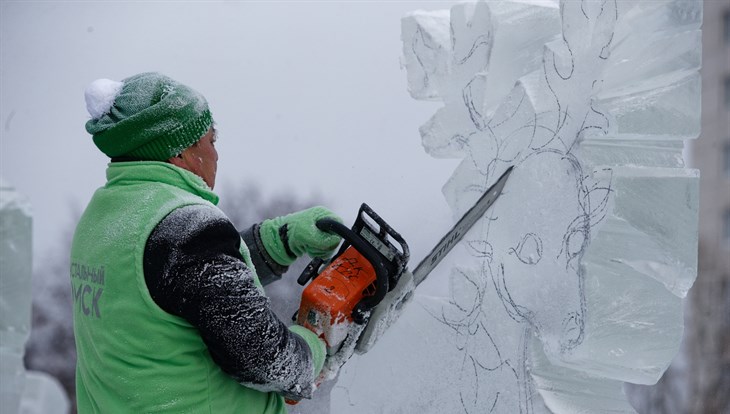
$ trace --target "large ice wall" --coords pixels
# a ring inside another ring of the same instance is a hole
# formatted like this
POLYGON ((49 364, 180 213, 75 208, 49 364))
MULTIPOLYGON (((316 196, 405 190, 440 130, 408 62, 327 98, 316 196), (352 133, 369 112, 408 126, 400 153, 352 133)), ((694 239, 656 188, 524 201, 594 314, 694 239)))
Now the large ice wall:
POLYGON ((333 412, 364 413, 452 413, 633 412, 622 392, 623 382, 650 384, 656 382, 677 352, 682 331, 681 301, 696 278, 698 172, 683 168, 683 140, 698 137, 700 125, 700 78, 702 1, 697 0, 637 1, 496 1, 457 5, 446 11, 416 11, 402 19, 403 50, 409 90, 413 98, 443 101, 443 105, 420 130, 424 149, 433 156, 464 159, 442 189, 456 219, 510 165, 516 166, 500 199, 467 236, 455 254, 458 265, 449 271, 439 267, 430 278, 450 278, 450 291, 437 298, 418 295, 399 320, 367 355, 353 358, 345 367, 332 394, 333 412))
POLYGON ((69 408, 68 399, 57 380, 47 374, 25 370, 23 358, 31 327, 32 289, 31 279, 32 273, 32 216, 29 201, 0 177, 0 410, 4 414, 58 414, 67 413, 69 408))
POLYGON ((70 405, 69 401, 59 381, 54 377, 46 373, 38 371, 27 371, 25 379, 25 391, 21 400, 19 414, 64 414, 69 413, 70 405))
POLYGON ((30 332, 31 320, 31 276, 32 272, 31 217, 28 201, 7 184, 0 179, 0 406, 12 414, 18 411, 24 387, 25 370, 23 363, 24 348, 30 332))

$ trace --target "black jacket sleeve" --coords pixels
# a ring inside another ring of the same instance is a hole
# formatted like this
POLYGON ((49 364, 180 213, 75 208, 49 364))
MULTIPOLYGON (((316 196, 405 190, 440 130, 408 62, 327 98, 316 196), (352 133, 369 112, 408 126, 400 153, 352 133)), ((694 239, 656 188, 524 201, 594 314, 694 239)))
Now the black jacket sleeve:
POLYGON ((265 286, 280 279, 283 274, 288 270, 288 266, 283 266, 277 263, 268 253, 261 240, 259 229, 260 225, 256 224, 246 230, 240 233, 243 240, 247 246, 251 254, 251 260, 257 272, 260 282, 265 286))
POLYGON ((147 240, 144 255, 144 273, 148 289, 154 301, 166 312, 184 318, 198 329, 215 362, 228 374, 244 385, 264 392, 276 391, 288 397, 307 398, 311 397, 314 372, 311 351, 303 338, 287 329, 271 310, 269 300, 255 284, 252 270, 247 267, 240 253, 241 236, 229 220, 216 208, 195 205, 175 210, 159 223, 147 240))

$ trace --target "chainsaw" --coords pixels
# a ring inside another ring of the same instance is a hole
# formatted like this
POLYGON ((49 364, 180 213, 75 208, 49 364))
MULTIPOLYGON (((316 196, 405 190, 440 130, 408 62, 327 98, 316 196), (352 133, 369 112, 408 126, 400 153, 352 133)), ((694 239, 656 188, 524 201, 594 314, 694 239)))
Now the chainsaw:
POLYGON ((362 204, 354 224, 351 229, 336 220, 323 219, 316 222, 316 226, 323 231, 341 236, 343 241, 335 255, 328 260, 314 259, 307 265, 297 282, 304 286, 299 309, 295 316, 297 323, 315 332, 325 341, 328 356, 340 355, 336 368, 342 364, 355 352, 362 354, 368 351, 400 315, 404 305, 411 299, 416 288, 420 284, 484 214, 500 195, 513 167, 509 167, 500 177, 441 239, 426 257, 411 272, 408 268, 409 248, 402 236, 366 204, 362 204))

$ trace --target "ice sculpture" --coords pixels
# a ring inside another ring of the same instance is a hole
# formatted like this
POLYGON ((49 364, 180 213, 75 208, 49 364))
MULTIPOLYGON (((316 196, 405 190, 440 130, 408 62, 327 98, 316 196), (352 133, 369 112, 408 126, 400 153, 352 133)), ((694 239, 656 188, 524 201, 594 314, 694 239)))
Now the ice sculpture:
POLYGON ((26 375, 25 384, 26 382, 25 391, 20 406, 19 414, 65 414, 69 412, 70 404, 66 395, 58 380, 54 377, 46 373, 35 371, 29 371, 26 375))
POLYGON ((17 413, 24 388, 25 369, 23 363, 25 344, 29 336, 31 323, 31 248, 31 216, 28 201, 0 179, 0 406, 12 413, 17 413))
POLYGON ((451 413, 634 412, 622 393, 622 382, 649 384, 657 381, 677 351, 682 331, 681 301, 696 278, 698 172, 683 168, 683 140, 698 137, 700 124, 700 76, 702 3, 698 0, 673 0, 658 2, 586 0, 554 2, 507 1, 456 5, 450 11, 414 12, 402 20, 402 35, 409 90, 414 99, 442 100, 444 106, 420 129, 424 147, 432 156, 464 159, 442 190, 456 218, 510 165, 516 166, 502 196, 462 243, 458 264, 449 275, 434 273, 429 277, 450 277, 450 291, 441 297, 417 296, 398 321, 368 354, 348 361, 332 394, 332 411, 354 413, 451 413))
POLYGON ((28 200, 0 178, 0 405, 3 413, 44 414, 56 414, 67 413, 69 408, 68 399, 58 381, 46 374, 32 371, 26 372, 23 362, 26 342, 30 334, 32 299, 31 295, 32 255, 31 231, 32 217, 28 200))

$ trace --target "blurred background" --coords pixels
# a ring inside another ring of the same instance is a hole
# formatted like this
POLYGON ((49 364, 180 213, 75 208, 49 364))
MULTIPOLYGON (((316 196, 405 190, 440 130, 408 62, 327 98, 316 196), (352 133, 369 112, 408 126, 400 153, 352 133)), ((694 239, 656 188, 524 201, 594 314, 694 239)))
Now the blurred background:
MULTIPOLYGON (((439 104, 412 100, 406 89, 406 74, 400 67, 400 18, 412 9, 446 9, 456 2, 416 1, 311 1, 257 2, 207 1, 104 2, 2 1, 0 5, 0 176, 28 198, 33 209, 33 327, 26 354, 26 367, 55 375, 73 400, 75 356, 72 330, 68 251, 75 222, 95 189, 103 184, 107 158, 95 148, 83 126, 88 117, 83 98, 84 87, 97 78, 121 79, 143 71, 160 71, 198 90, 208 98, 220 132, 218 185, 222 207, 240 229, 260 220, 320 203, 329 206, 350 223, 364 200, 405 236, 417 261, 451 224, 450 212, 440 191, 459 160, 436 160, 422 151, 418 129, 433 113, 439 104)), ((631 401, 639 413, 730 413, 730 5, 723 1, 705 1, 703 35, 703 130, 701 138, 688 144, 688 165, 701 170, 699 275, 685 303, 685 339, 678 357, 656 386, 626 386, 631 401)), ((286 299, 298 296, 293 268, 286 282, 272 285, 281 318, 288 318, 298 304, 286 299)), ((294 412, 325 412, 326 396, 320 401, 297 407, 294 412)))
POLYGON ((625 387, 632 403, 639 413, 730 413, 730 2, 709 0, 704 2, 704 17, 702 31, 703 54, 702 81, 702 133, 698 139, 687 142, 686 160, 689 166, 700 170, 699 239, 698 276, 685 301, 685 334, 680 353, 658 383, 652 387, 632 385, 625 387))

